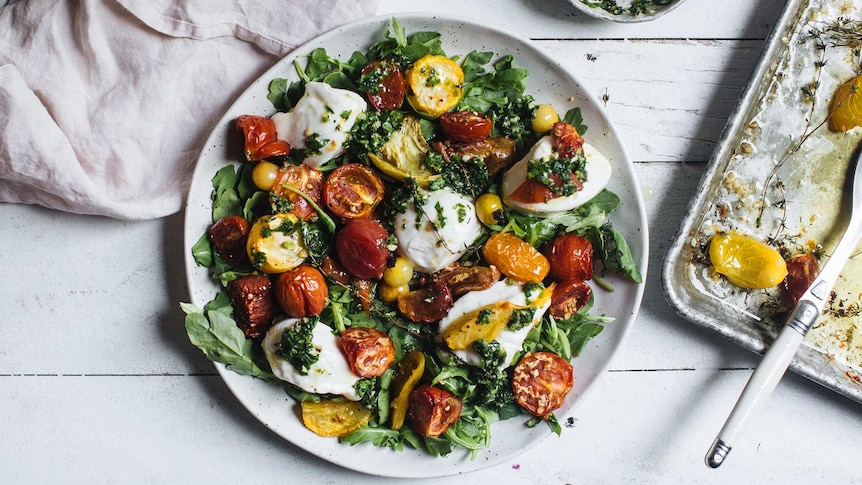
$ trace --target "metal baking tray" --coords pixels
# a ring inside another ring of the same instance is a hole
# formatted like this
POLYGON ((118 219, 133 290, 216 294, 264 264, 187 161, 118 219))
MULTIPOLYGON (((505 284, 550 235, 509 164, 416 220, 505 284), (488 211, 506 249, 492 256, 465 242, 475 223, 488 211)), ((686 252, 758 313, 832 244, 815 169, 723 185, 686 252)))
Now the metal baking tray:
MULTIPOLYGON (((851 0, 789 0, 767 43, 749 86, 727 125, 677 237, 664 259, 662 278, 666 298, 682 316, 733 341, 750 350, 762 354, 775 337, 791 307, 778 287, 766 290, 745 290, 729 284, 711 269, 706 252, 710 238, 717 232, 739 229, 791 254, 805 252, 819 254, 821 267, 846 226, 846 175, 852 158, 862 142, 862 127, 843 133, 830 132, 825 124, 831 99, 838 86, 854 77, 858 59, 851 49, 827 43, 824 50, 816 46, 831 26, 846 18, 862 20, 862 5, 851 0)), ((862 397, 862 256, 853 256, 834 287, 830 303, 791 363, 791 370, 861 403, 862 397)))

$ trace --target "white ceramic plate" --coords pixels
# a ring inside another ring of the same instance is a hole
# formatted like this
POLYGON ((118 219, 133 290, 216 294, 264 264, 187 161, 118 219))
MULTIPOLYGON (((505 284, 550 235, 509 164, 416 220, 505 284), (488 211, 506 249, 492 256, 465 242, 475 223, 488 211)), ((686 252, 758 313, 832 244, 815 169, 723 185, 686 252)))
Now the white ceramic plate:
MULTIPOLYGON (((616 132, 595 98, 553 60, 527 41, 466 20, 433 15, 410 14, 397 16, 408 33, 428 30, 440 32, 446 54, 463 56, 474 50, 514 55, 516 66, 530 70, 527 90, 540 102, 551 103, 561 114, 573 107, 580 107, 588 129, 586 140, 604 153, 614 166, 614 174, 609 187, 621 197, 622 205, 612 216, 613 225, 625 235, 642 274, 646 277, 648 246, 646 219, 632 164, 616 132)), ((407 448, 400 452, 365 444, 352 446, 313 434, 302 425, 296 404, 281 387, 225 370, 224 365, 216 364, 218 371, 235 396, 255 417, 280 436, 313 454, 338 465, 371 474, 398 477, 435 477, 468 472, 513 459, 551 434, 547 426, 540 425, 530 429, 524 426, 524 417, 493 424, 491 446, 472 459, 467 452, 456 451, 446 457, 433 457, 424 452, 407 448)), ((266 97, 270 80, 280 77, 297 79, 292 62, 321 46, 331 55, 346 61, 355 50, 366 51, 369 46, 383 39, 391 18, 378 17, 347 25, 325 34, 301 47, 274 66, 243 93, 218 123, 203 149, 194 172, 186 207, 185 234, 186 268, 191 301, 201 307, 213 298, 218 290, 216 283, 209 278, 207 268, 197 267, 191 255, 191 247, 211 223, 211 178, 219 168, 237 161, 227 150, 229 137, 234 137, 233 120, 241 114, 273 115, 274 109, 266 97)), ((634 322, 642 298, 643 286, 609 275, 608 280, 615 288, 614 292, 596 291, 595 312, 615 317, 616 321, 606 325, 604 331, 590 342, 583 356, 574 360, 575 385, 564 405, 556 414, 567 433, 565 423, 596 379, 604 370, 634 322)))

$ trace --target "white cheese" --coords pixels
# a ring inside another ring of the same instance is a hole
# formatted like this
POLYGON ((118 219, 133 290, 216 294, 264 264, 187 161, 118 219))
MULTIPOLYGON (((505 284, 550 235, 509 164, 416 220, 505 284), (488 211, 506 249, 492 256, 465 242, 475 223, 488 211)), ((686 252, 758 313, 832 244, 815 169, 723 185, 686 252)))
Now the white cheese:
POLYGON ((282 334, 298 323, 301 319, 289 318, 275 323, 267 332, 262 342, 262 348, 274 374, 277 378, 291 383, 307 392, 319 394, 337 394, 354 401, 358 401, 359 397, 354 386, 360 378, 353 373, 347 363, 340 347, 339 337, 335 336, 330 328, 318 321, 312 332, 312 344, 319 353, 318 360, 307 369, 307 373, 303 375, 287 360, 276 353, 282 339, 282 334))
POLYGON ((428 273, 435 273, 459 259, 482 232, 482 227, 477 218, 472 200, 467 197, 445 188, 431 192, 419 191, 428 199, 420 208, 421 216, 413 203, 408 204, 404 213, 398 214, 394 222, 394 232, 398 242, 398 253, 410 260, 416 270, 428 273))
POLYGON ((605 188, 610 180, 612 173, 612 167, 609 161, 590 144, 584 143, 583 147, 586 160, 586 169, 587 179, 583 184, 582 189, 569 196, 555 197, 545 202, 529 203, 513 200, 511 197, 515 190, 523 184, 527 177, 529 161, 546 159, 554 154, 554 145, 552 136, 546 136, 539 140, 525 156, 511 167, 504 175, 502 185, 503 202, 508 206, 526 212, 540 214, 549 214, 569 211, 589 201, 605 188))
POLYGON ((313 139, 322 145, 317 154, 309 153, 303 162, 316 168, 345 152, 344 144, 358 116, 367 109, 367 104, 361 96, 352 91, 334 88, 322 82, 308 82, 305 87, 305 93, 289 113, 276 113, 272 118, 276 125, 278 139, 286 141, 294 148, 304 149, 308 147, 308 142, 313 139))

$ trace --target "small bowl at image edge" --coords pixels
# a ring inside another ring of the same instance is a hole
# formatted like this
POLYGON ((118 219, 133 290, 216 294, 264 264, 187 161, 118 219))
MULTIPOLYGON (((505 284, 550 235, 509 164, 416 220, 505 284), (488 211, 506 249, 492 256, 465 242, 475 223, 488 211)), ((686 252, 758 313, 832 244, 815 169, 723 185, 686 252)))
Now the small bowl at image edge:
POLYGON ((667 5, 661 5, 648 3, 646 12, 635 15, 629 12, 629 8, 636 0, 619 0, 609 3, 615 3, 620 7, 624 9, 624 13, 614 14, 609 12, 601 6, 602 0, 570 0, 573 6, 580 11, 592 17, 616 22, 629 23, 643 22, 655 19, 666 14, 681 4, 684 0, 671 0, 667 5))

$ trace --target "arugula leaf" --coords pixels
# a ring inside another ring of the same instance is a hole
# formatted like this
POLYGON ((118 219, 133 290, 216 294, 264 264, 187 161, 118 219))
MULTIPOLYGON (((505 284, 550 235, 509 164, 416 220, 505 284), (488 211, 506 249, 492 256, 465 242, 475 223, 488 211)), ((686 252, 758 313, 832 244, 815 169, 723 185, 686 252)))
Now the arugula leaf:
POLYGON ((384 40, 371 46, 368 51, 369 60, 391 59, 404 71, 417 60, 426 55, 446 55, 442 47, 442 43, 439 32, 424 31, 416 32, 408 37, 403 27, 396 18, 392 18, 390 27, 384 34, 384 40))
POLYGON ((604 266, 605 270, 616 270, 629 277, 636 283, 643 283, 643 278, 637 267, 630 249, 622 234, 607 223, 597 228, 593 228, 585 235, 590 241, 594 249, 594 253, 599 256, 604 266))
POLYGON ((180 303, 181 308, 186 314, 185 325, 190 341, 203 352, 211 360, 225 364, 228 369, 243 375, 249 375, 274 383, 279 381, 272 373, 261 368, 256 364, 252 349, 252 341, 248 340, 230 316, 225 314, 223 309, 213 309, 205 312, 194 305, 187 303, 180 303))

